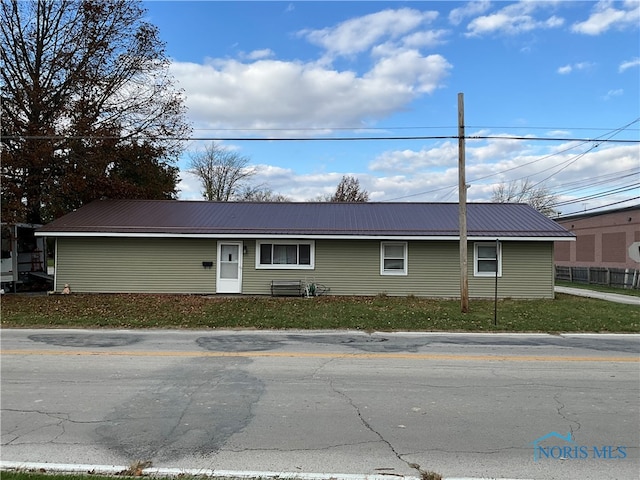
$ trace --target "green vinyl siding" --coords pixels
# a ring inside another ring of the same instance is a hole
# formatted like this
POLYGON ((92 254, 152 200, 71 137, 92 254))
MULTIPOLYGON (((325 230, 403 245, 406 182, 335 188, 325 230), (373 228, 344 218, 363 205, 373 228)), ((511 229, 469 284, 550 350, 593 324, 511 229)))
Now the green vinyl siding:
MULTIPOLYGON (((519 298, 523 299, 544 298, 554 298, 554 281, 553 242, 501 242, 502 256, 502 276, 498 278, 498 297, 503 298, 519 298)), ((495 293, 495 277, 473 277, 473 247, 470 243, 469 254, 469 263, 470 267, 469 280, 469 297, 493 298, 495 293)))
MULTIPOLYGON (((367 295, 386 294, 396 296, 412 295, 430 297, 460 297, 460 270, 458 242, 444 241, 408 241, 408 275, 380 275, 380 240, 315 240, 315 268, 311 270, 271 270, 265 269, 255 270, 255 241, 246 241, 248 253, 245 257, 243 284, 243 294, 269 294, 271 280, 300 280, 325 286, 331 295, 367 295)), ((498 280, 498 295, 503 298, 553 298, 553 242, 502 242, 502 275, 498 280)), ((471 298, 493 298, 495 285, 495 277, 473 277, 474 253, 473 242, 469 242, 468 255, 469 294, 471 298)))
POLYGON ((269 294, 271 280, 301 280, 307 283, 321 284, 329 288, 327 294, 336 295, 375 295, 379 293, 386 293, 390 295, 406 295, 408 290, 418 296, 419 291, 413 291, 416 278, 411 277, 412 253, 410 248, 413 244, 409 241, 409 276, 380 276, 380 241, 374 240, 315 240, 315 266, 314 270, 292 269, 285 270, 251 269, 249 265, 255 265, 255 242, 247 241, 248 253, 245 257, 243 292, 250 294, 269 294))
MULTIPOLYGON (((104 292, 213 294, 216 290, 216 239, 136 238, 71 238, 59 237, 57 241, 56 290, 60 292, 67 282, 73 292, 104 292), (213 268, 203 268, 202 261, 213 262, 213 268)), ((242 293, 250 295, 270 295, 271 280, 300 280, 325 286, 329 295, 370 295, 385 294, 395 296, 415 295, 423 297, 460 298, 459 264, 459 246, 457 241, 407 241, 407 275, 380 275, 380 240, 315 240, 315 269, 255 269, 256 241, 244 239, 246 251, 243 255, 242 293)), ((512 241, 502 243, 502 276, 498 278, 498 294, 500 298, 553 298, 553 242, 512 241)), ((495 277, 474 277, 474 242, 469 242, 468 250, 469 294, 471 298, 493 298, 495 286, 495 277)))
POLYGON ((97 237, 71 238, 59 237, 56 243, 56 290, 61 291, 65 284, 69 284, 72 292, 107 293, 182 293, 205 294, 215 293, 216 283, 216 241, 209 239, 141 238, 111 238, 97 237), (214 267, 209 269, 202 266, 203 261, 213 262, 214 267))

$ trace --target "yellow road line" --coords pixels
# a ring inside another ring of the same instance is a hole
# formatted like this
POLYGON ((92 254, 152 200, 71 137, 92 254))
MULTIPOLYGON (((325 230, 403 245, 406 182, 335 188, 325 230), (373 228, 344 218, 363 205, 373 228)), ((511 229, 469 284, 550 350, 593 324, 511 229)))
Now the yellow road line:
POLYGON ((240 357, 271 358, 325 358, 348 359, 397 359, 443 361, 447 360, 456 361, 490 361, 513 362, 603 362, 626 363, 640 363, 640 357, 574 356, 510 355, 429 354, 423 353, 352 353, 290 352, 256 351, 225 352, 173 351, 108 351, 86 350, 1 350, 0 355, 73 356, 108 356, 135 357, 240 357))

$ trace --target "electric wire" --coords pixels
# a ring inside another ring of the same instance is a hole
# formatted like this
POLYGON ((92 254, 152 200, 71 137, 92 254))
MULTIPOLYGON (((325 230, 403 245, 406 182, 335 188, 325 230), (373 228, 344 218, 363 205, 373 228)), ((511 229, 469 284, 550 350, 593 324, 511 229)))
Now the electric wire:
MULTIPOLYGON (((568 164, 549 176, 531 186, 533 188, 543 183, 550 178, 556 175, 599 146, 601 143, 596 143, 587 150, 579 154, 575 157, 571 158, 560 164, 561 165, 565 163, 568 164)), ((501 174, 511 170, 532 164, 537 162, 566 152, 572 149, 591 142, 582 142, 578 144, 558 152, 546 156, 513 168, 508 170, 499 172, 501 174)), ((640 117, 623 126, 618 128, 601 136, 602 137, 609 135, 609 139, 621 132, 625 130, 630 126, 640 121, 640 117)), ((510 179, 509 182, 527 179, 547 171, 552 170, 558 166, 555 165, 548 168, 541 170, 534 174, 514 179, 510 179)), ((492 174, 484 177, 481 179, 489 178, 497 174, 492 174)), ((598 138, 597 140, 601 142, 606 139, 598 138)))
POLYGON ((585 185, 581 185, 568 188, 561 189, 562 185, 555 188, 554 191, 557 194, 566 194, 577 191, 586 190, 598 186, 606 185, 608 183, 615 182, 626 178, 638 176, 640 174, 630 173, 631 174, 621 175, 616 177, 604 179, 604 180, 595 181, 585 185))
MULTIPOLYGON (((579 155, 574 159, 565 163, 567 164, 550 175, 539 181, 531 187, 534 188, 567 168, 573 164, 578 160, 596 148, 599 147, 600 143, 595 143, 591 148, 579 155)), ((640 121, 640 117, 630 122, 626 125, 614 130, 608 137, 607 140, 611 139, 613 137, 632 125, 640 121)))
MULTIPOLYGON (((383 131, 406 130, 456 130, 458 125, 434 126, 419 125, 415 126, 390 126, 382 127, 364 126, 360 126, 304 127, 268 127, 254 128, 250 127, 240 128, 194 128, 193 131, 236 131, 240 132, 265 131, 325 131, 329 130, 344 131, 383 131)), ((565 127, 543 126, 517 126, 509 125, 503 126, 473 125, 467 125, 464 127, 475 129, 499 129, 530 130, 572 131, 574 130, 593 131, 611 131, 612 127, 565 127)), ((628 129, 631 131, 640 131, 640 129, 628 129)))
MULTIPOLYGON (((595 140, 581 141, 575 145, 570 146, 562 150, 525 163, 467 181, 468 184, 472 184, 477 183, 488 178, 494 177, 538 162, 561 154, 573 149, 577 148, 585 144, 596 141, 599 142, 591 146, 588 150, 577 155, 560 164, 570 163, 559 170, 542 181, 536 183, 534 187, 549 179, 575 162, 600 145, 600 143, 611 140, 612 137, 625 130, 629 129, 630 126, 640 121, 640 116, 627 124, 599 136, 604 137, 608 136, 608 138, 599 138, 595 140)), ((395 197, 386 201, 394 201, 435 193, 442 190, 447 190, 453 188, 458 188, 456 184, 425 191, 403 196, 395 197)), ((515 179, 515 181, 522 180, 539 174, 557 167, 557 165, 542 170, 534 174, 515 179)), ((452 194, 450 193, 444 198, 447 198, 452 194)), ((503 139, 508 137, 498 137, 503 139)))
MULTIPOLYGON (((534 176, 561 166, 550 175, 537 182, 534 187, 543 183, 567 168, 604 143, 633 144, 639 144, 640 140, 634 139, 614 139, 613 137, 624 131, 637 131, 628 127, 640 121, 640 117, 625 125, 607 133, 593 138, 515 136, 517 135, 473 135, 461 137, 467 140, 505 140, 559 142, 576 142, 576 144, 558 152, 544 156, 523 164, 470 180, 470 184, 506 173, 541 161, 579 147, 585 144, 594 143, 589 149, 562 163, 542 170, 530 176, 534 176)), ((179 141, 267 141, 272 142, 357 141, 434 140, 460 140, 460 135, 449 135, 427 136, 419 136, 361 136, 339 137, 275 137, 271 138, 251 137, 229 137, 219 136, 197 137, 154 137, 157 139, 179 141)), ((119 139, 119 136, 67 136, 57 135, 35 136, 19 136, 3 135, 0 140, 92 140, 119 139)), ((393 198, 385 201, 392 201, 420 196, 456 187, 449 185, 431 190, 393 198)), ((215 129, 215 131, 303 131, 299 129, 286 129, 215 129)), ((563 128, 551 127, 507 127, 512 128, 569 130, 592 130, 586 127, 563 128)), ((316 127, 303 130, 355 130, 350 128, 342 127, 324 128, 316 127)), ((358 126, 357 130, 383 130, 388 131, 392 128, 375 127, 371 128, 358 126)), ((393 130, 418 128, 422 129, 447 127, 394 127, 393 130)), ((148 136, 131 136, 131 140, 141 140, 153 138, 148 136)), ((465 128, 508 128, 506 127, 492 127, 469 126, 465 128)), ((208 131, 208 129, 195 129, 199 131, 208 131)), ((446 195, 447 199, 451 193, 446 195)))
POLYGON ((625 178, 631 176, 640 175, 640 166, 621 170, 615 171, 597 176, 585 178, 563 183, 558 186, 558 188, 578 188, 583 186, 587 182, 594 182, 595 184, 613 180, 620 178, 625 178))
POLYGON ((602 192, 600 192, 578 198, 570 200, 562 201, 554 203, 553 204, 554 207, 563 206, 582 202, 586 200, 590 200, 600 198, 630 191, 635 190, 640 186, 640 182, 632 184, 619 187, 602 192))
MULTIPOLYGON (((363 136, 341 137, 231 137, 220 136, 200 137, 165 136, 132 136, 126 137, 132 141, 153 140, 182 141, 226 141, 249 142, 333 142, 366 141, 390 141, 441 140, 461 139, 459 135, 419 136, 363 136)), ((561 137, 502 136, 481 135, 483 136, 463 136, 462 138, 469 140, 509 140, 555 142, 582 142, 586 143, 595 142, 603 143, 640 144, 640 140, 632 139, 612 139, 561 137)), ((121 140, 122 136, 80 136, 50 135, 1 135, 0 140, 28 140, 39 141, 50 140, 54 141, 69 140, 121 140)))
POLYGON ((558 218, 564 218, 576 215, 582 214, 582 213, 605 208, 616 205, 640 199, 640 196, 636 196, 628 199, 610 203, 605 205, 601 205, 596 207, 594 207, 587 209, 586 208, 581 211, 564 214, 558 218))

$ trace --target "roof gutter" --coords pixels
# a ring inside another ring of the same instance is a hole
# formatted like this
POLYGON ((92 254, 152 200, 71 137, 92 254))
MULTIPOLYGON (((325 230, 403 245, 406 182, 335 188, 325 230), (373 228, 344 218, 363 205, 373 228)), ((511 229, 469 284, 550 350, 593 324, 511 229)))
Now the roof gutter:
MULTIPOLYGON (((320 234, 252 234, 236 233, 232 234, 202 233, 186 234, 153 232, 149 233, 142 233, 132 232, 128 233, 118 232, 35 232, 35 236, 48 237, 71 237, 94 238, 169 238, 192 239, 290 239, 329 240, 383 240, 388 239, 408 241, 459 241, 459 235, 357 235, 335 234, 324 235, 320 234)), ((473 241, 575 241, 575 235, 571 234, 564 236, 537 236, 531 235, 527 236, 491 235, 468 235, 467 239, 473 241)))

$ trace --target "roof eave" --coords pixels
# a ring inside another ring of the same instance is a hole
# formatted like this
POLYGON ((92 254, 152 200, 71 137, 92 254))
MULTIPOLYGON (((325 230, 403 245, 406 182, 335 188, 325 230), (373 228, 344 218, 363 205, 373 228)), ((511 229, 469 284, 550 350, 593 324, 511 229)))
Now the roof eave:
MULTIPOLYGON (((460 236, 452 234, 416 235, 381 233, 377 234, 306 234, 292 233, 288 234, 280 233, 178 233, 156 232, 40 232, 35 232, 35 236, 48 237, 117 238, 177 238, 224 239, 302 239, 319 240, 323 239, 330 240, 377 240, 390 239, 407 241, 411 240, 418 241, 435 241, 439 240, 454 241, 459 241, 460 236)), ((471 234, 466 237, 470 241, 575 241, 575 235, 571 234, 566 235, 540 234, 528 233, 510 235, 506 234, 487 234, 477 235, 471 234)))

